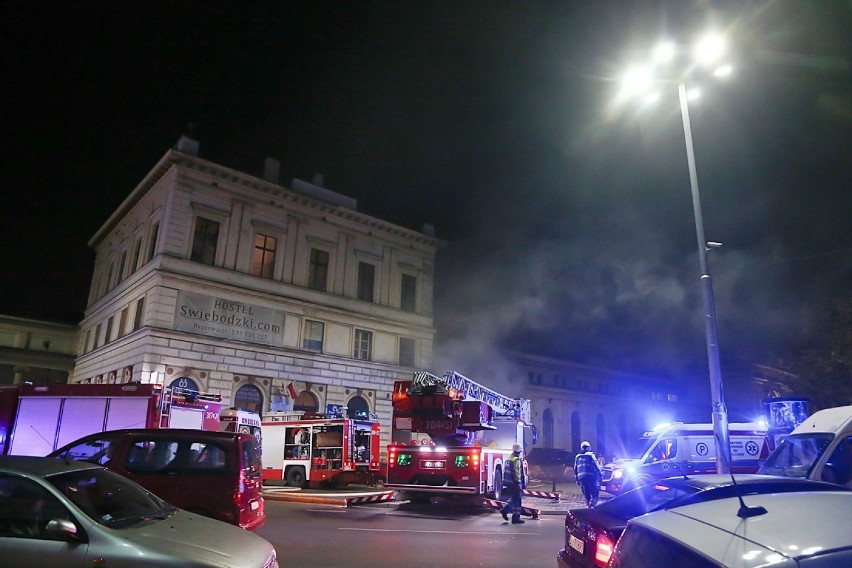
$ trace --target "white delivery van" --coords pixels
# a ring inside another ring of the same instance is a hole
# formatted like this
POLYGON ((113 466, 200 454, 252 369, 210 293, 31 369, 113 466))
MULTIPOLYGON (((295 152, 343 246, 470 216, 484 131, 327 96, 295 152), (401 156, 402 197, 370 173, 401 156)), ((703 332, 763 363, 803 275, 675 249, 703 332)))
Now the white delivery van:
MULTIPOLYGON (((644 433, 641 438, 642 448, 636 453, 636 457, 615 460, 602 468, 601 490, 615 494, 648 484, 656 480, 674 476, 716 473, 716 445, 712 423, 696 424, 674 423, 644 433)), ((728 427, 732 462, 730 468, 731 473, 756 473, 762 461, 769 456, 768 430, 765 424, 758 422, 730 423, 728 427)))
POLYGON ((761 467, 758 473, 791 477, 802 477, 835 483, 852 488, 852 405, 821 410, 810 416, 778 445, 761 467))

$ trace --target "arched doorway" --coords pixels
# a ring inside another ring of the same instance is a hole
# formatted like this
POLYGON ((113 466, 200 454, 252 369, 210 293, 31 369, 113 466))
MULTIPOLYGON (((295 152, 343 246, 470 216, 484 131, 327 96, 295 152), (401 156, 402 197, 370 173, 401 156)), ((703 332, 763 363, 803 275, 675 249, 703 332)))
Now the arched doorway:
POLYGON ((606 437, 605 420, 602 414, 598 414, 596 422, 597 449, 596 454, 600 457, 606 457, 606 437))
POLYGON ((263 394, 259 388, 251 384, 245 384, 238 388, 234 397, 234 407, 238 409, 251 411, 263 414, 263 406, 264 398, 263 394))
POLYGON ((317 399, 310 391, 304 391, 298 395, 294 401, 293 408, 296 411, 317 412, 319 407, 317 399))
POLYGON ((350 418, 355 418, 364 419, 369 418, 369 404, 363 397, 356 395, 349 400, 347 404, 347 416, 350 418))
POLYGON ((543 431, 542 433, 543 437, 543 445, 547 448, 554 448, 554 418, 551 409, 547 408, 543 413, 542 423, 543 431))
POLYGON ((581 422, 579 412, 574 411, 571 416, 571 450, 575 452, 580 452, 581 436, 581 422))

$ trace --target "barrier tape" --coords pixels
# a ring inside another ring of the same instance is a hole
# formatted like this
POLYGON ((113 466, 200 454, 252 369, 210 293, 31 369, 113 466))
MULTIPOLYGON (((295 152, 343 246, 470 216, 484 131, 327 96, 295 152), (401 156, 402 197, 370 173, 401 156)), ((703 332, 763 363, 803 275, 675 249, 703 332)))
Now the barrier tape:
MULTIPOLYGON (((524 515, 529 516, 534 519, 539 519, 540 510, 526 507, 522 505, 521 510, 521 514, 524 515)), ((484 504, 491 507, 499 510, 507 503, 491 499, 485 499, 484 504)))
POLYGON ((382 502, 394 500, 395 492, 391 491, 382 494, 347 498, 346 503, 347 507, 360 504, 382 502))
POLYGON ((548 498, 552 499, 555 501, 560 501, 561 497, 560 493, 556 492, 552 492, 536 491, 526 489, 522 489, 522 494, 533 497, 548 498))

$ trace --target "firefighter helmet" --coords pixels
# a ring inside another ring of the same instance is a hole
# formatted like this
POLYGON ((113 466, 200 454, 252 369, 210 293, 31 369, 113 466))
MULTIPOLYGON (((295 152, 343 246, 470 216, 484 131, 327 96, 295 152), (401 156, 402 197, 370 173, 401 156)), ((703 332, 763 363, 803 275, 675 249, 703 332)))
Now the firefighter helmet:
POLYGON ((587 441, 583 441, 581 444, 581 449, 584 450, 591 449, 591 444, 587 441))
POLYGON ((516 443, 512 445, 512 451, 515 453, 520 453, 522 449, 522 447, 520 444, 516 443))

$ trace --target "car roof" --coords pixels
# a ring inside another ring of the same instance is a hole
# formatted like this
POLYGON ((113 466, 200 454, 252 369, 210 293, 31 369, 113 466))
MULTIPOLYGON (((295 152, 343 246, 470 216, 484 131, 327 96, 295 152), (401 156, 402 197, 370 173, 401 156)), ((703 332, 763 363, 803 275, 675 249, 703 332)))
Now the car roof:
POLYGON ((633 519, 629 523, 647 527, 667 535, 727 566, 741 567, 764 565, 783 557, 800 558, 831 550, 852 549, 852 530, 847 522, 835 522, 848 517, 852 504, 852 492, 832 491, 769 494, 743 497, 746 504, 751 507, 761 506, 768 510, 765 514, 743 519, 736 515, 741 505, 736 497, 704 502, 652 513, 633 519), (754 546, 761 546, 764 550, 757 550, 754 546))
MULTIPOLYGON (((692 488, 698 490, 706 490, 716 487, 734 485, 730 474, 703 474, 685 477, 672 477, 656 482, 656 484, 674 488, 692 488)), ((826 486, 837 487, 832 484, 805 479, 780 476, 756 474, 734 474, 736 483, 747 488, 752 485, 764 485, 768 484, 809 486, 826 486)))
POLYGON ((846 406, 824 409, 817 412, 808 417, 804 422, 794 429, 792 435, 815 433, 834 433, 839 431, 844 425, 848 430, 848 425, 852 420, 852 405, 846 406))
POLYGON ((96 464, 81 461, 65 460, 59 458, 5 455, 0 457, 0 470, 9 473, 13 473, 41 477, 47 477, 51 475, 65 472, 96 469, 104 469, 103 467, 96 464))

